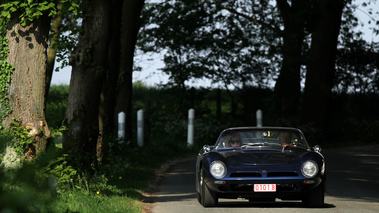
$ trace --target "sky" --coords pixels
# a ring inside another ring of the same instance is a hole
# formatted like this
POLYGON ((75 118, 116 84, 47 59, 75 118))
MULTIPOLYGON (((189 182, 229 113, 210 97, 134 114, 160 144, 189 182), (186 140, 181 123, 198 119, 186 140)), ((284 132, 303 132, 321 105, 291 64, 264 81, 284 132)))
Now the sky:
MULTIPOLYGON (((168 81, 169 76, 164 74, 160 71, 158 69, 163 67, 164 65, 161 59, 155 59, 154 62, 148 61, 144 62, 140 62, 140 66, 142 67, 142 71, 134 72, 133 73, 133 82, 135 82, 139 81, 143 82, 148 86, 155 86, 156 84, 163 83, 167 83, 168 81)), ((71 74, 71 66, 64 68, 58 72, 54 71, 53 73, 51 85, 69 85, 71 74)), ((58 65, 59 67, 59 65, 58 61, 56 65, 57 66, 58 65)))
MULTIPOLYGON (((137 56, 135 61, 142 67, 142 71, 133 72, 133 82, 141 81, 148 86, 155 86, 159 84, 164 84, 168 82, 169 76, 160 71, 159 69, 164 67, 163 56, 163 52, 162 54, 148 55, 141 55, 137 56), (150 60, 151 57, 154 60, 150 60)), ((375 36, 368 28, 371 26, 367 26, 367 22, 369 19, 368 13, 362 9, 358 9, 356 13, 358 17, 366 27, 362 28, 358 28, 358 30, 363 30, 364 34, 364 38, 369 41, 379 42, 379 36, 375 36)), ((71 67, 67 67, 57 72, 54 71, 52 79, 52 85, 69 85, 71 74, 71 67)), ((195 82, 187 82, 186 81, 187 85, 197 87, 201 86, 206 87, 211 85, 210 81, 203 80, 199 80, 195 82)), ((375 24, 375 20, 373 20, 371 25, 375 24)), ((374 4, 373 8, 377 7, 374 4)), ((216 85, 212 85, 213 87, 216 85)))
MULTIPOLYGON (((153 58, 154 60, 147 59, 147 56, 137 56, 137 60, 138 66, 142 66, 142 70, 133 72, 133 82, 137 82, 139 81, 144 83, 145 85, 154 87, 158 85, 167 83, 169 79, 169 75, 165 74, 161 71, 159 69, 164 67, 163 56, 156 54, 153 58)), ((53 71, 52 85, 69 85, 71 74, 71 66, 66 67, 58 72, 53 71)), ((203 80, 199 80, 195 82, 187 82, 192 86, 198 87, 201 86, 205 87, 211 85, 211 83, 207 81, 203 80)), ((56 62, 56 66, 60 66, 60 64, 56 62)), ((150 59, 152 57, 150 54, 149 57, 150 59)))

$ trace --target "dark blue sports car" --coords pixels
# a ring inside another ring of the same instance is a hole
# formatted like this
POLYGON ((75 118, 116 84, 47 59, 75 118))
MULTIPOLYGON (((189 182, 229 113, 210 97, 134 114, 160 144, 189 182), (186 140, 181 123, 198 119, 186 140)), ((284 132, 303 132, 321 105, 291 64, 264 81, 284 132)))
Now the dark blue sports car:
POLYGON ((200 151, 197 157, 196 168, 196 188, 198 196, 198 201, 205 207, 217 206, 219 198, 243 198, 247 199, 251 202, 258 201, 275 201, 276 198, 283 200, 300 200, 309 207, 321 207, 324 203, 325 185, 326 181, 325 168, 325 161, 319 146, 310 148, 303 134, 299 129, 293 128, 269 127, 240 127, 238 128, 230 128, 223 131, 214 146, 205 145, 200 151))

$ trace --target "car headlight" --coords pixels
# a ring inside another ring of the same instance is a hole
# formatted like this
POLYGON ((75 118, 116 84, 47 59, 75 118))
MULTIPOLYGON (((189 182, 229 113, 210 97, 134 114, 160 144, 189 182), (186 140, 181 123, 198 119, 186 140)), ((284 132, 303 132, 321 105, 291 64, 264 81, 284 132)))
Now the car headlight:
POLYGON ((313 178, 318 172, 318 166, 316 162, 312 161, 307 161, 303 163, 301 170, 303 175, 308 178, 313 178))
POLYGON ((210 168, 211 169, 209 169, 212 176, 218 179, 219 179, 223 178, 226 174, 227 173, 227 169, 224 163, 220 161, 215 161, 211 163, 210 168))

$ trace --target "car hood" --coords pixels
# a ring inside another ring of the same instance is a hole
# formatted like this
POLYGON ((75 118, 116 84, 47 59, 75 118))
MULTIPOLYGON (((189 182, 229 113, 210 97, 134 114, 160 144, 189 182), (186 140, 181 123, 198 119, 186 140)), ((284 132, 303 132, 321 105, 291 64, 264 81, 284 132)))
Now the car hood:
POLYGON ((264 165, 277 166, 293 165, 299 163, 300 163, 304 155, 307 154, 307 150, 300 150, 302 151, 296 150, 297 151, 291 150, 273 149, 271 150, 236 150, 225 152, 219 153, 225 158, 226 162, 229 166, 266 166, 264 165))

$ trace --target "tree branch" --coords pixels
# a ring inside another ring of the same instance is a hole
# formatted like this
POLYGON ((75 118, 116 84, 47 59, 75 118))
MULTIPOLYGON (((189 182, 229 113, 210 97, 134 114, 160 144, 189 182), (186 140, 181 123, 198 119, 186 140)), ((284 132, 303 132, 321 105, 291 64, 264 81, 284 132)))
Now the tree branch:
POLYGON ((282 30, 281 30, 278 28, 268 24, 261 20, 256 19, 250 16, 239 12, 232 8, 226 7, 221 7, 221 9, 224 9, 232 13, 242 17, 248 20, 257 24, 259 24, 268 29, 269 29, 278 34, 282 34, 282 30))

